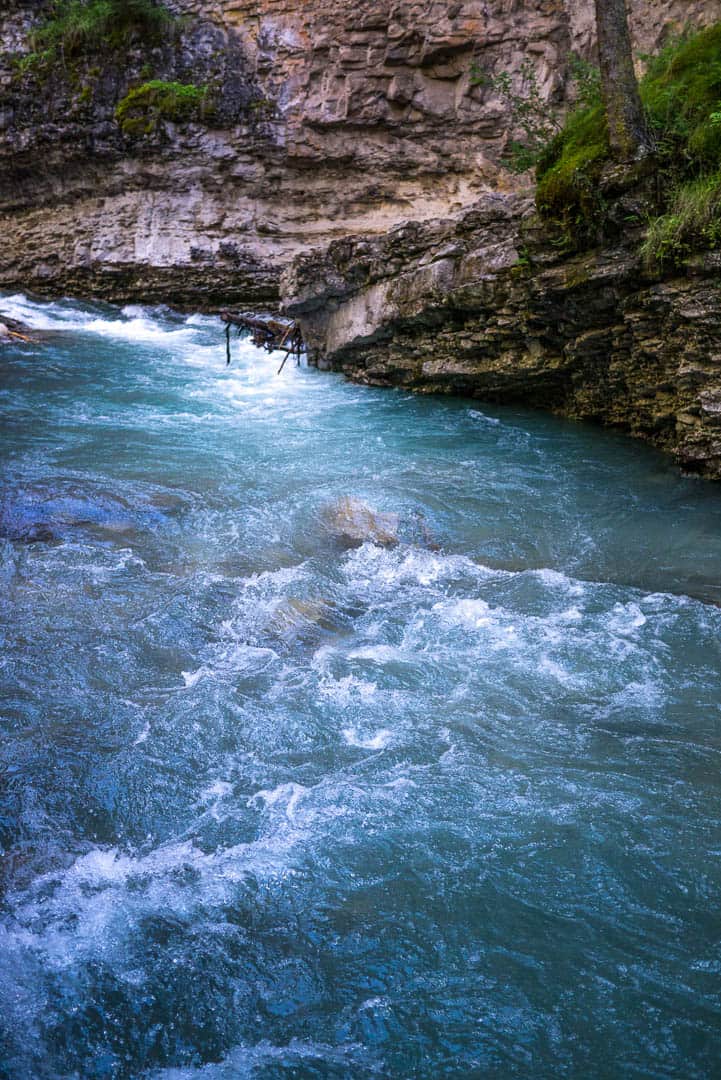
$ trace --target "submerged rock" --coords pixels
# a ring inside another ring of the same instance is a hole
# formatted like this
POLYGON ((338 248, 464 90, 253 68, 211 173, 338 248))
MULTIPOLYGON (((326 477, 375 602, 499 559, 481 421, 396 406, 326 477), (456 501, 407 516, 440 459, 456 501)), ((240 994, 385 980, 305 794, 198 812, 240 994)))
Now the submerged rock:
POLYGON ((325 636, 343 634, 345 627, 344 614, 338 611, 332 602, 321 598, 288 598, 279 602, 265 624, 264 632, 282 646, 289 647, 296 645, 316 647, 325 636))
POLYGON ((26 523, 0 520, 0 538, 16 543, 27 544, 57 542, 59 538, 50 525, 44 522, 36 522, 26 523))
POLYGON ((146 534, 155 530, 167 521, 167 516, 151 502, 141 498, 128 498, 121 494, 70 483, 48 484, 39 483, 15 490, 7 490, 0 505, 0 538, 23 544, 61 542, 81 532, 87 539, 112 542, 118 536, 124 544, 134 535, 146 534))
POLYGON ((328 532, 338 543, 348 547, 358 546, 368 541, 383 546, 392 546, 398 543, 398 533, 400 521, 398 514, 373 510, 360 500, 352 497, 346 497, 325 508, 323 515, 323 523, 328 532))

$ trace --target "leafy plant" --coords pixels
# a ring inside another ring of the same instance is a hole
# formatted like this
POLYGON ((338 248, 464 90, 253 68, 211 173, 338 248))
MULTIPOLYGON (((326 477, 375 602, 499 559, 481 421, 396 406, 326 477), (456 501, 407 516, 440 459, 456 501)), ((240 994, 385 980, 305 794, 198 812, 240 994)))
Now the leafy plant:
POLYGON ((515 174, 523 173, 532 168, 549 143, 560 130, 561 125, 553 114, 541 93, 533 61, 529 58, 525 58, 520 68, 521 86, 517 89, 510 73, 504 72, 490 77, 475 67, 472 73, 472 84, 489 86, 496 94, 504 99, 510 108, 512 129, 523 131, 523 140, 511 139, 504 156, 504 164, 515 174))
MULTIPOLYGON (((523 133, 522 139, 512 139, 506 149, 503 161, 507 168, 517 174, 525 173, 536 166, 547 155, 549 148, 563 128, 541 91, 533 61, 528 57, 523 60, 520 70, 520 86, 516 86, 510 73, 504 72, 489 77, 477 68, 472 71, 472 84, 488 86, 509 105, 512 129, 523 133)), ((577 98, 583 108, 600 105, 600 73, 596 67, 572 53, 569 63, 570 80, 575 85, 577 98)))
POLYGON ((592 108, 600 105, 602 101, 601 76, 599 68, 575 53, 571 53, 569 60, 569 67, 571 79, 575 85, 578 104, 577 108, 592 108))
POLYGON ((22 77, 29 73, 39 71, 50 66, 55 58, 55 50, 51 48, 40 51, 33 51, 29 53, 22 54, 13 58, 13 66, 18 76, 22 77))
POLYGON ((700 248, 718 248, 721 241, 721 172, 681 184, 674 191, 666 212, 650 221, 641 248, 641 254, 646 265, 651 268, 669 263, 676 263, 700 248))

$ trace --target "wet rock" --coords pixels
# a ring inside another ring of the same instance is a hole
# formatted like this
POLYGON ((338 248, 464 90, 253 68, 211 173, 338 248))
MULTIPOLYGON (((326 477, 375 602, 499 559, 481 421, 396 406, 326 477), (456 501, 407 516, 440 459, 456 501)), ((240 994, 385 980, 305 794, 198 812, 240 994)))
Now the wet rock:
POLYGON ((122 495, 99 489, 85 488, 72 484, 47 485, 40 483, 6 493, 0 507, 0 537, 19 543, 59 542, 80 533, 92 540, 111 542, 117 537, 126 545, 133 536, 157 530, 167 521, 167 516, 150 502, 142 499, 127 499, 122 495))
POLYGON ((25 523, 0 520, 0 538, 23 544, 48 543, 58 542, 59 538, 50 525, 43 522, 25 523))
POLYGON ((11 344, 20 340, 26 342, 33 340, 34 336, 30 330, 25 325, 18 321, 3 315, 3 321, 0 321, 0 344, 11 344))
POLYGON ((298 644, 316 646, 325 634, 341 634, 344 628, 342 615, 336 611, 332 603, 321 598, 289 598, 279 603, 266 623, 265 632, 277 641, 287 646, 298 644))
POLYGON ((369 541, 382 546, 392 546, 398 543, 398 533, 400 522, 398 514, 373 510, 360 500, 352 497, 345 497, 323 510, 323 525, 336 542, 346 547, 355 547, 369 541))

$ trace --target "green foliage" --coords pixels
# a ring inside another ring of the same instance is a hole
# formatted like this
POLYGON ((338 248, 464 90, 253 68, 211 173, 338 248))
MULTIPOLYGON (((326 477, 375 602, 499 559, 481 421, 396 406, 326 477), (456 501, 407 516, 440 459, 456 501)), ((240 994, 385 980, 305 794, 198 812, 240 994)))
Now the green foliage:
POLYGON ((601 77, 599 68, 584 59, 576 54, 572 53, 569 62, 571 80, 575 85, 579 109, 592 108, 600 105, 602 100, 601 87, 601 77))
POLYGON ((721 172, 679 184, 672 197, 667 212, 649 222, 641 250, 644 263, 650 268, 670 263, 677 263, 697 249, 718 248, 721 243, 721 172))
POLYGON ((14 68, 17 76, 21 78, 27 74, 38 72, 45 70, 54 62, 56 54, 54 49, 50 48, 39 51, 34 51, 14 57, 13 62, 14 68))
POLYGON ((58 0, 54 7, 52 16, 31 35, 30 41, 34 54, 44 54, 47 60, 60 53, 69 56, 97 50, 104 47, 118 48, 129 44, 137 38, 142 38, 144 43, 157 44, 174 20, 169 11, 154 0, 58 0))
POLYGON ((609 154, 608 137, 603 107, 598 104, 580 108, 570 115, 563 130, 549 146, 537 165, 537 205, 541 213, 561 219, 571 227, 592 221, 599 209, 598 182, 601 170, 609 154))
MULTIPOLYGON (((654 164, 658 181, 657 216, 650 221, 642 252, 648 263, 678 260, 698 246, 717 246, 719 241, 719 169, 721 165, 721 23, 700 31, 669 43, 657 57, 645 57, 648 69, 639 86, 654 147, 654 164)), ((598 191, 601 174, 610 157, 602 106, 587 101, 569 116, 562 131, 539 159, 537 169, 537 204, 540 212, 563 223, 579 244, 589 240, 604 227, 604 207, 598 191)))
POLYGON ((196 118, 207 119, 212 111, 207 87, 159 80, 153 80, 133 89, 120 101, 115 111, 115 117, 123 132, 128 135, 143 136, 154 134, 161 120, 183 123, 196 118))
POLYGON ((641 92, 651 130, 661 155, 678 156, 691 173, 715 168, 721 158, 721 125, 712 120, 721 100, 721 23, 667 45, 657 57, 650 60, 647 73, 641 84, 641 92))

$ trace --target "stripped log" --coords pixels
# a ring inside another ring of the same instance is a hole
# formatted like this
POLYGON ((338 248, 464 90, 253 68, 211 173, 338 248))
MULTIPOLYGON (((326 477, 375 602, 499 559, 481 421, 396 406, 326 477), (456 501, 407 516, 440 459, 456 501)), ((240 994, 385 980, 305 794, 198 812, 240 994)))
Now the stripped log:
POLYGON ((0 322, 0 344, 5 343, 10 343, 14 340, 19 340, 25 343, 33 343, 33 338, 27 332, 28 328, 16 320, 4 316, 0 322))
POLYGON ((230 327, 236 327, 239 336, 248 336, 255 346, 269 352, 279 351, 286 354, 279 369, 278 374, 282 371, 289 355, 295 356, 298 364, 304 347, 302 335, 299 324, 293 320, 270 314, 259 314, 246 312, 238 313, 223 311, 220 316, 226 324, 226 360, 230 364, 230 327))

